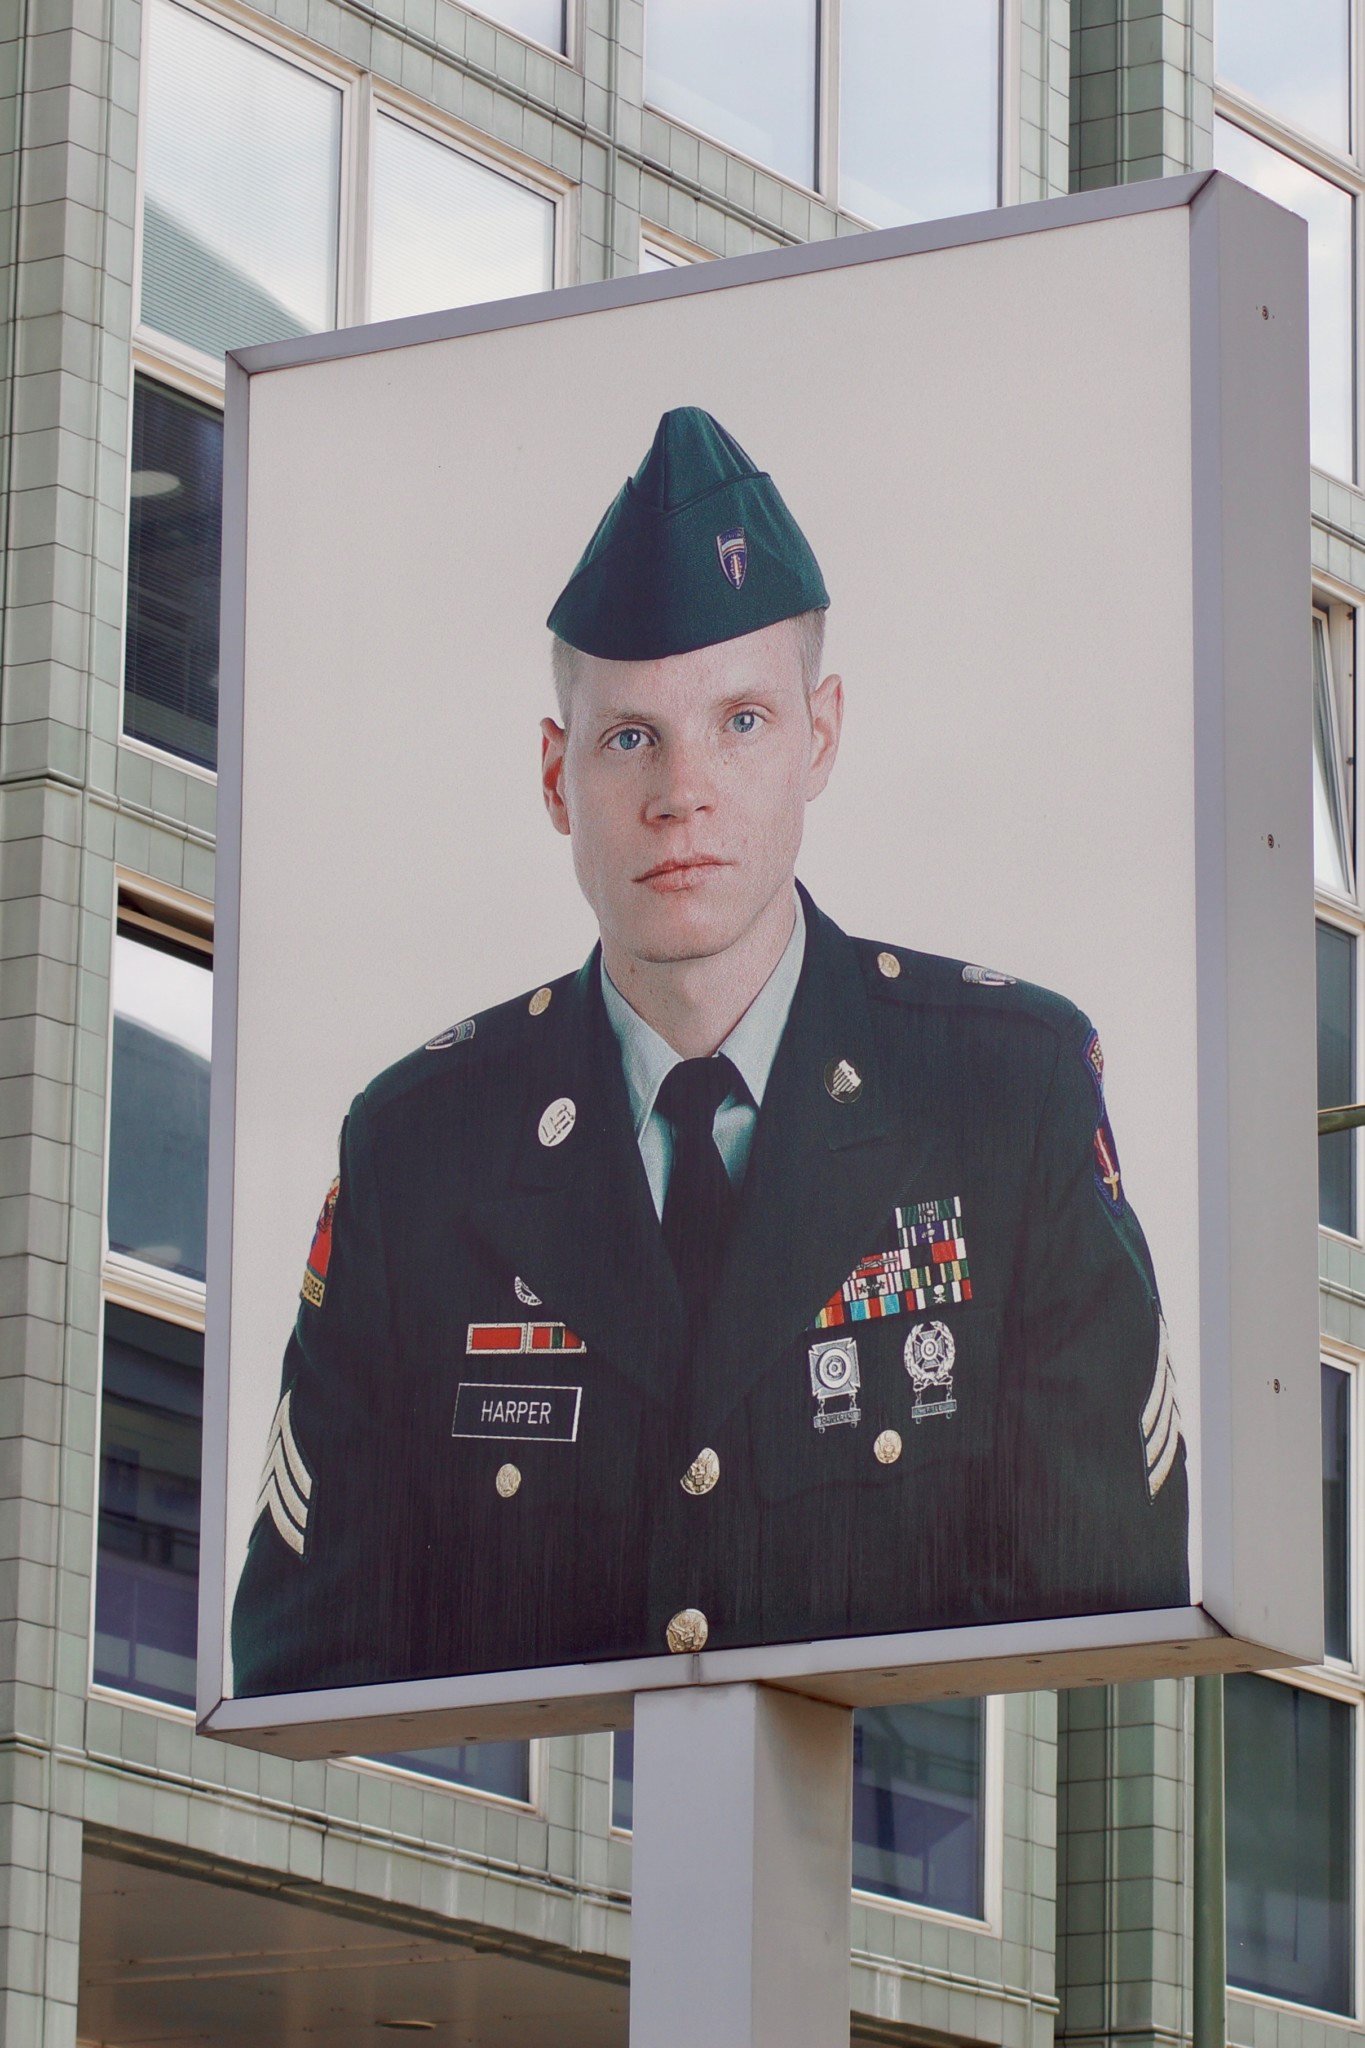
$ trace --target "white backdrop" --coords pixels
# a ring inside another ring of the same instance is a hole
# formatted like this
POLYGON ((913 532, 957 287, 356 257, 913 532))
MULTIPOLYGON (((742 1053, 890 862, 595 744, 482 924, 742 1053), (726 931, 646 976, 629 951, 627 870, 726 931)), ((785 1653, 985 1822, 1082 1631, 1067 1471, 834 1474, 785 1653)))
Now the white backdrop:
POLYGON ((1105 1046, 1107 1091, 1128 1192, 1149 1239, 1171 1333, 1191 1456, 1192 1527, 1198 1529, 1198 1317, 1188 215, 1178 208, 253 375, 251 388, 227 1583, 236 1586, 305 1256, 350 1097, 377 1071, 449 1023, 576 965, 595 933, 538 793, 538 718, 552 707, 545 616, 610 498, 647 449, 660 413, 681 403, 706 406, 773 476, 818 556, 833 598, 826 653, 848 688, 844 746, 831 786, 810 811, 801 875, 823 906, 851 931, 984 962, 1064 991, 1092 1015, 1105 1046))

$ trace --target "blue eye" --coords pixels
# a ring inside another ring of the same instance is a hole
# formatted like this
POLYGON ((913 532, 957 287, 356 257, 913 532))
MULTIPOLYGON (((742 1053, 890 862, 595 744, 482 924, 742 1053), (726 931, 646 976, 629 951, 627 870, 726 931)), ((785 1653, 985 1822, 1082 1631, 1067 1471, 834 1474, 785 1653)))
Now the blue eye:
POLYGON ((744 710, 734 714, 731 722, 732 728, 742 735, 746 735, 756 730, 759 722, 757 714, 751 710, 744 710))
POLYGON ((647 742, 647 735, 642 728, 632 727, 622 729, 610 737, 607 742, 608 747, 624 753, 636 751, 647 742))

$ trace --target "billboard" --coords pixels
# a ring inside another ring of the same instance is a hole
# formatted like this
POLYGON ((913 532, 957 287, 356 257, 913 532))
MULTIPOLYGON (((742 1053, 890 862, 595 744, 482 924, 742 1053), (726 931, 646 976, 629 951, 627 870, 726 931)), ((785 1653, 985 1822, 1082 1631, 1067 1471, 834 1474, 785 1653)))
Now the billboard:
POLYGON ((1223 177, 1095 195, 244 351, 229 367, 220 851, 200 1718, 213 1730, 298 1754, 609 1724, 641 1688, 759 1678, 849 1703, 1121 1675, 1307 1661, 1320 1653, 1311 878, 1306 657, 1306 313, 1302 224, 1223 177))

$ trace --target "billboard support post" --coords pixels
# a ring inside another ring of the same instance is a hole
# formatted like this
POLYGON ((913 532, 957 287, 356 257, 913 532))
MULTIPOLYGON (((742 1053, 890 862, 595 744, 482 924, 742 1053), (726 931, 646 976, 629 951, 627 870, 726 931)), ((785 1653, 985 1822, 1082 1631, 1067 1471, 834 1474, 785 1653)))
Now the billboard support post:
POLYGON ((780 2041, 784 2048, 847 2048, 849 2020, 852 1710, 754 1684, 671 1689, 640 1695, 635 1704, 630 2029, 631 2048, 753 2048, 780 2041))

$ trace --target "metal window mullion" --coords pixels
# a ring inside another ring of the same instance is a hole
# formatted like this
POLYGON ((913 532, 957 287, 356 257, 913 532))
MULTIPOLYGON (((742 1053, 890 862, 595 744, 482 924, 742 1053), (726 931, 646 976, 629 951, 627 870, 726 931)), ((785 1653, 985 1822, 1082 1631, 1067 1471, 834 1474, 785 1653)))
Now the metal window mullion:
POLYGON ((350 259, 347 296, 344 306, 339 299, 339 324, 361 324, 368 319, 372 255, 373 219, 373 183, 377 111, 373 75, 366 72, 349 95, 343 134, 343 187, 348 211, 350 259))
POLYGON ((840 64, 843 0, 817 0, 816 126, 816 187, 831 206, 837 208, 841 200, 839 166, 840 95, 840 64))

